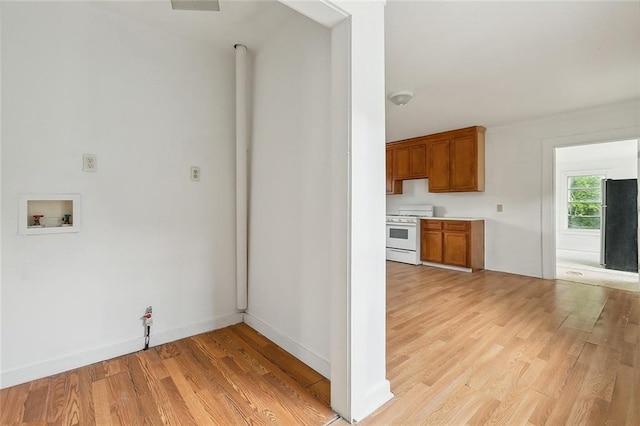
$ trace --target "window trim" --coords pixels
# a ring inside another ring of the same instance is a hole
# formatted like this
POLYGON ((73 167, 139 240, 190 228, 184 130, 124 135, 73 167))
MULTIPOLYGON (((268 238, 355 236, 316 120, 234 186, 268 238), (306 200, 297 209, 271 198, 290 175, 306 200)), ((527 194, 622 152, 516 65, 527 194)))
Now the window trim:
POLYGON ((561 227, 560 232, 567 235, 580 235, 584 236, 589 235, 600 235, 602 229, 590 229, 568 228, 568 208, 569 202, 568 198, 569 186, 568 182, 570 177, 591 176, 601 176, 601 179, 607 179, 608 175, 608 170, 600 169, 594 170, 573 170, 562 172, 561 195, 562 199, 561 212, 561 227))

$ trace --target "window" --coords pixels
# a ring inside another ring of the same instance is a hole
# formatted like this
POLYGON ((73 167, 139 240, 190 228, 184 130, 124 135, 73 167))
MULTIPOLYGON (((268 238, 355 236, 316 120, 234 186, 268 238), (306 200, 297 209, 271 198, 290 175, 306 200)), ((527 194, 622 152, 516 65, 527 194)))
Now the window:
POLYGON ((568 229, 579 230, 599 230, 601 225, 601 181, 604 177, 600 175, 585 175, 581 176, 568 176, 568 183, 567 205, 568 213, 568 229))

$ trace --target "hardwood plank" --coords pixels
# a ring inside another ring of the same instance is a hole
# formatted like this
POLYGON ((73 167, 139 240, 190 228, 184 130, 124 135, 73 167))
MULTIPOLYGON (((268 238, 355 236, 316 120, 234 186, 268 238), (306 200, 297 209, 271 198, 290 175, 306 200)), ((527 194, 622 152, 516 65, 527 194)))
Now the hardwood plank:
POLYGON ((96 424, 104 425, 111 424, 111 400, 109 383, 104 379, 93 381, 92 388, 92 393, 96 403, 94 412, 95 416, 96 424))
POLYGON ((256 414, 252 413, 247 415, 238 409, 237 403, 232 397, 225 393, 213 393, 210 389, 206 389, 196 394, 200 401, 200 402, 211 415, 214 420, 214 424, 219 424, 223 425, 239 424, 247 422, 247 419, 256 414))
MULTIPOLYGON (((252 346, 253 349, 299 383, 306 387, 315 383, 323 378, 320 374, 311 369, 295 357, 293 357, 281 348, 270 341, 264 345, 252 346)), ((225 333, 224 329, 218 331, 220 334, 225 333)), ((214 331, 212 335, 217 334, 214 331)))
POLYGON ((137 398, 137 404, 141 415, 145 424, 162 424, 165 417, 166 420, 166 415, 161 407, 158 407, 141 363, 139 358, 134 354, 125 357, 125 360, 130 379, 137 398))
MULTIPOLYGON (((140 364, 140 367, 147 383, 158 414, 163 424, 180 424, 182 420, 180 410, 183 406, 178 403, 178 410, 175 409, 172 403, 171 394, 167 390, 166 385, 162 380, 171 380, 164 366, 160 369, 153 366, 159 358, 153 356, 147 356, 148 351, 143 352, 138 352, 136 356, 140 364)), ((151 415, 145 408, 141 411, 151 415)))
POLYGON ((66 401, 61 420, 61 423, 65 425, 77 425, 81 424, 81 407, 80 384, 79 372, 76 370, 69 372, 68 389, 66 395, 66 401))
POLYGON ((92 389, 92 384, 89 372, 89 367, 77 369, 78 375, 78 392, 80 396, 80 403, 79 424, 83 425, 88 424, 96 424, 95 418, 92 389))
POLYGON ((531 423, 531 419, 537 415, 538 406, 544 406, 549 398, 544 395, 527 388, 520 386, 515 386, 512 390, 504 399, 497 409, 492 412, 490 417, 486 424, 493 425, 525 425, 531 423))
POLYGON ((269 392, 274 398, 279 401, 279 404, 293 420, 294 424, 303 424, 308 421, 311 424, 321 424, 328 418, 332 417, 333 413, 327 406, 315 403, 315 398, 310 398, 310 394, 306 392, 302 386, 288 386, 291 385, 272 373, 267 373, 264 377, 265 390, 269 392))
POLYGON ((149 375, 146 376, 151 375, 159 380, 170 376, 162 363, 162 359, 154 347, 152 349, 144 351, 136 352, 141 365, 148 367, 149 371, 149 375))
POLYGON ((138 406, 134 387, 129 378, 128 374, 126 372, 108 377, 93 383, 93 390, 96 407, 100 407, 95 411, 96 422, 99 424, 118 424, 123 425, 142 424, 144 419, 141 414, 138 406))
POLYGON ((30 388, 28 392, 27 397, 24 403, 24 413, 22 417, 22 422, 29 423, 46 422, 47 418, 47 402, 51 378, 44 378, 30 383, 30 388))
POLYGON ((462 386, 453 392, 421 421, 427 424, 448 424, 452 425, 467 424, 476 413, 485 412, 488 407, 495 407, 496 400, 466 386, 462 386))
MULTIPOLYGON (((178 363, 175 356, 163 360, 171 377, 171 381, 184 404, 185 409, 193 418, 196 424, 214 424, 215 415, 210 414, 208 410, 216 411, 208 405, 203 406, 195 393, 188 380, 186 379, 182 369, 178 363)), ((162 380, 168 381, 167 378, 162 380)))
MULTIPOLYGON (((170 408, 167 412, 172 414, 172 416, 178 424, 183 423, 197 424, 195 418, 199 416, 199 413, 195 414, 191 413, 187 404, 182 397, 176 385, 173 380, 172 376, 161 379, 160 381, 163 392, 163 399, 170 408)), ((168 422, 172 424, 173 420, 168 422)))
POLYGON ((232 375, 228 372, 222 363, 221 358, 210 357, 206 349, 196 343, 198 339, 188 339, 185 343, 191 350, 191 354, 194 360, 209 379, 211 384, 207 389, 212 392, 230 396, 229 402, 233 404, 234 410, 240 413, 247 418, 253 416, 257 409, 255 404, 238 385, 239 381, 232 375))
POLYGON ((171 358, 176 356, 180 354, 180 351, 175 343, 171 342, 163 345, 158 346, 153 348, 159 356, 163 360, 171 358))
POLYGON ((236 325, 232 328, 233 332, 240 336, 248 345, 254 348, 268 346, 274 343, 261 334, 251 328, 247 325, 243 323, 236 325))
POLYGON ((614 425, 633 425, 640 424, 640 385, 638 382, 638 376, 631 367, 621 364, 612 395, 612 398, 608 415, 607 424, 614 425))
POLYGON ((30 382, 0 390, 3 396, 2 399, 2 410, 0 410, 0 424, 20 424, 24 416, 25 403, 28 397, 31 386, 30 382))
POLYGON ((61 373, 51 378, 51 383, 49 387, 49 392, 47 400, 47 423, 60 423, 62 419, 66 405, 67 395, 69 388, 69 382, 68 384, 69 377, 68 373, 61 373))

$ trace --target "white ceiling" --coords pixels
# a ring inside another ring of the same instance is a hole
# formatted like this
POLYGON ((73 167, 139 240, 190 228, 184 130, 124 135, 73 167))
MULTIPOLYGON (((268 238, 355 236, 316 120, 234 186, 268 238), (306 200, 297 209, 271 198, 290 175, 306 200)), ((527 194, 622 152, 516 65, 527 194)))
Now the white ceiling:
POLYGON ((415 92, 415 98, 404 107, 397 107, 387 102, 387 141, 474 125, 494 126, 579 109, 607 104, 640 97, 640 2, 616 2, 606 1, 584 2, 413 2, 389 0, 386 9, 386 79, 388 92, 406 88, 415 92))
POLYGON ((219 0, 220 12, 212 11, 198 11, 172 10, 170 0, 124 0, 100 1, 92 1, 92 5, 135 20, 171 34, 221 47, 228 47, 231 53, 235 44, 239 43, 244 44, 253 49, 258 49, 262 43, 285 22, 298 13, 275 0, 219 0))
MULTIPOLYGON (((531 2, 509 1, 424 1, 388 0, 386 11, 386 92, 408 89, 415 93, 414 99, 404 107, 397 107, 387 101, 387 141, 395 140, 473 125, 493 126, 627 100, 640 98, 640 1, 543 1, 531 2)), ((184 37, 230 47, 240 41, 255 50, 286 21, 297 13, 275 0, 244 1, 220 0, 221 12, 171 11, 170 0, 99 3, 101 7, 184 37)))

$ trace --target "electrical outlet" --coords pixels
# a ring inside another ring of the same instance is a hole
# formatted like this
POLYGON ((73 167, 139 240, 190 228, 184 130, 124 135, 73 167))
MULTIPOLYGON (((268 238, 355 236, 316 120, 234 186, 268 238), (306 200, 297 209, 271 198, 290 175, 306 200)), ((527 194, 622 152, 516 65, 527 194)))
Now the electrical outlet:
POLYGON ((97 156, 92 154, 83 154, 83 169, 81 170, 88 172, 93 172, 97 171, 97 156))
POLYGON ((192 166, 191 169, 191 180, 194 181, 200 181, 200 168, 198 167, 192 166))

